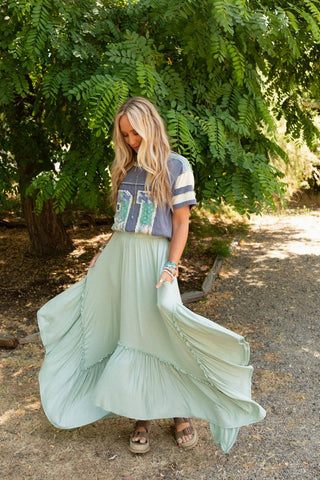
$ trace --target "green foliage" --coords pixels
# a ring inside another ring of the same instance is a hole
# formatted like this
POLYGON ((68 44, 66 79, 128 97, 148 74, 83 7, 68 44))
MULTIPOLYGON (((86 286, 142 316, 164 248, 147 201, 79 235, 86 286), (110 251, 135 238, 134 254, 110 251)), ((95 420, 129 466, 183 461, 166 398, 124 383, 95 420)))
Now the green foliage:
POLYGON ((191 235, 188 244, 191 242, 193 245, 192 253, 194 256, 196 248, 196 254, 200 255, 204 253, 211 255, 213 259, 217 254, 228 258, 231 254, 230 246, 235 236, 239 239, 245 238, 249 231, 249 225, 244 217, 239 215, 233 210, 225 205, 221 205, 218 210, 213 214, 208 204, 205 209, 193 208, 191 214, 190 231, 191 235))
MULTIPOLYGON (((287 157, 284 159, 278 158, 273 159, 272 163, 285 174, 284 180, 287 186, 286 195, 286 200, 290 200, 293 195, 300 195, 299 191, 312 188, 319 190, 320 184, 319 180, 320 180, 319 172, 320 160, 319 156, 312 152, 310 150, 305 143, 291 140, 291 141, 286 140, 283 134, 285 127, 285 123, 280 121, 277 127, 278 140, 282 148, 286 151, 287 157)), ((316 120, 316 124, 319 129, 319 116, 316 120)))
POLYGON ((35 195, 35 210, 38 215, 42 210, 43 206, 45 202, 52 198, 55 189, 54 187, 55 177, 52 171, 48 172, 42 172, 37 175, 34 179, 31 185, 28 186, 26 192, 27 195, 30 196, 35 195))
POLYGON ((45 201, 52 197, 56 211, 60 212, 76 197, 93 209, 109 191, 109 167, 113 158, 111 135, 114 112, 128 96, 142 95, 154 102, 165 120, 173 149, 189 158, 194 168, 198 201, 212 199, 216 206, 223 201, 231 204, 241 213, 258 212, 264 204, 274 205, 274 195, 282 195, 281 173, 270 164, 270 157, 286 156, 275 139, 274 117, 286 119, 287 134, 297 139, 303 138, 310 148, 315 148, 320 134, 313 122, 312 100, 317 101, 319 94, 318 78, 320 31, 320 0, 297 0, 294 4, 283 1, 259 0, 178 0, 172 3, 165 0, 130 0, 116 1, 72 0, 64 3, 59 0, 5 0, 0 7, 0 166, 2 201, 18 183, 21 192, 34 196, 38 212, 45 201))
POLYGON ((7 208, 10 204, 10 197, 18 195, 17 182, 17 174, 13 159, 9 158, 1 154, 0 157, 0 209, 7 208))
POLYGON ((230 247, 231 242, 224 239, 220 239, 216 238, 217 239, 213 239, 209 248, 209 252, 210 251, 214 254, 219 255, 222 257, 226 258, 231 256, 230 247))
POLYGON ((87 106, 87 111, 86 113, 89 119, 88 127, 95 131, 95 135, 99 137, 103 131, 106 135, 112 126, 114 116, 118 107, 125 101, 128 96, 129 90, 127 85, 124 81, 115 79, 108 75, 96 75, 69 91, 69 95, 74 95, 77 101, 82 99, 87 106))

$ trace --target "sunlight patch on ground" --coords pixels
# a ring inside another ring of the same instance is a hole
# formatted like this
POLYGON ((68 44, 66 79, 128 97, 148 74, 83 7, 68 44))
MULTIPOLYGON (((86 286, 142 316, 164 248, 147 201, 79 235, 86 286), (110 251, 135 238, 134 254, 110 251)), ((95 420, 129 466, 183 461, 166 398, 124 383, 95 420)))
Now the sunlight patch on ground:
POLYGON ((316 358, 320 358, 320 352, 316 351, 312 351, 307 347, 302 347, 302 350, 307 353, 309 353, 315 357, 316 358))
POLYGON ((81 248, 78 248, 71 252, 70 255, 71 257, 75 257, 77 258, 86 253, 86 250, 84 248, 80 247, 81 248))
POLYGON ((85 254, 86 252, 86 248, 91 247, 97 250, 97 254, 98 252, 98 248, 103 245, 102 244, 106 243, 111 235, 111 233, 107 234, 104 233, 97 235, 88 239, 78 239, 74 240, 74 245, 77 247, 68 255, 71 257, 78 258, 85 254))
POLYGON ((320 214, 319 212, 313 212, 313 214, 298 216, 291 218, 290 227, 283 216, 266 216, 262 218, 255 217, 252 222, 253 231, 258 231, 262 228, 265 230, 269 225, 275 238, 274 245, 260 258, 260 262, 267 258, 275 258, 284 259, 296 255, 307 255, 320 256, 320 214), (287 241, 283 243, 283 234, 287 234, 287 241), (281 241, 277 243, 277 235, 281 236, 281 241), (314 215, 319 217, 319 220, 315 223, 314 215))
POLYGON ((0 417, 0 425, 4 424, 9 421, 13 418, 16 418, 20 416, 24 415, 25 411, 23 409, 19 409, 15 410, 16 409, 10 409, 3 413, 0 417))
POLYGON ((246 280, 246 283, 248 283, 248 285, 253 285, 254 287, 261 288, 266 288, 265 282, 263 281, 259 281, 254 277, 248 276, 246 280))
POLYGON ((320 243, 319 246, 312 245, 312 249, 307 245, 301 242, 294 241, 286 243, 284 247, 279 247, 275 246, 265 253, 263 257, 256 261, 262 261, 266 258, 272 258, 285 259, 294 255, 303 256, 301 255, 316 256, 320 256, 320 243))
POLYGON ((14 377, 14 378, 24 374, 24 370, 25 369, 21 368, 18 370, 13 374, 12 373, 12 377, 14 377))
POLYGON ((89 239, 78 239, 74 240, 74 244, 78 246, 80 246, 84 244, 95 244, 100 245, 100 244, 105 242, 111 235, 111 233, 106 233, 108 234, 103 233, 92 237, 89 239))
POLYGON ((1 415, 0 416, 0 425, 2 425, 8 422, 13 419, 15 419, 18 417, 22 417, 20 416, 25 415, 26 411, 39 411, 41 407, 41 405, 40 400, 36 400, 31 403, 27 404, 22 408, 14 409, 10 409, 6 411, 1 415))
POLYGON ((41 405, 40 401, 36 401, 30 404, 25 406, 25 409, 31 411, 35 411, 40 410, 41 405))

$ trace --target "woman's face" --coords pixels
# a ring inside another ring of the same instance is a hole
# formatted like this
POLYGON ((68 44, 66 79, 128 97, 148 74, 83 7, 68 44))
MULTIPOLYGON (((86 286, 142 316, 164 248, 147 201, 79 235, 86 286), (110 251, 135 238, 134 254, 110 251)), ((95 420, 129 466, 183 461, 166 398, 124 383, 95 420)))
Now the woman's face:
POLYGON ((142 139, 142 137, 135 131, 130 123, 128 118, 126 114, 125 114, 121 116, 119 123, 121 133, 126 143, 137 153, 141 143, 142 139))

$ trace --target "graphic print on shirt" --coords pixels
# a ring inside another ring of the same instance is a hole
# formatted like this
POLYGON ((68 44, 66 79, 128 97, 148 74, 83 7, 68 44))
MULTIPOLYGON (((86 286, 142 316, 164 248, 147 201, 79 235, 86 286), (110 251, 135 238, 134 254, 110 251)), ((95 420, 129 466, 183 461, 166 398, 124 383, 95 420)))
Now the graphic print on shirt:
POLYGON ((118 191, 116 211, 114 221, 115 229, 125 231, 125 229, 130 210, 132 202, 132 194, 127 190, 120 190, 118 191))
POLYGON ((156 213, 156 207, 153 202, 148 192, 142 190, 138 190, 136 204, 139 205, 139 215, 136 226, 135 231, 137 233, 153 234, 152 233, 153 226, 156 213))

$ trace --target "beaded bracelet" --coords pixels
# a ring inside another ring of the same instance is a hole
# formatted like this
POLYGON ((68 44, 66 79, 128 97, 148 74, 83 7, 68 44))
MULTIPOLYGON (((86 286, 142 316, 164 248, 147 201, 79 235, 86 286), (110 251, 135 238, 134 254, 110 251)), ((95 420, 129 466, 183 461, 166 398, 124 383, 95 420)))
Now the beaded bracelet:
POLYGON ((169 273, 168 274, 171 276, 172 280, 175 276, 169 269, 165 268, 164 267, 163 272, 169 273))
POLYGON ((168 261, 164 266, 163 271, 167 271, 169 274, 169 270, 175 278, 176 277, 178 276, 178 267, 176 263, 168 261))
POLYGON ((175 262, 167 261, 165 265, 166 266, 170 267, 168 266, 175 266, 173 267, 178 268, 178 266, 175 262))
POLYGON ((108 244, 103 244, 100 248, 99 246, 99 251, 102 252, 105 248, 107 245, 108 244))

